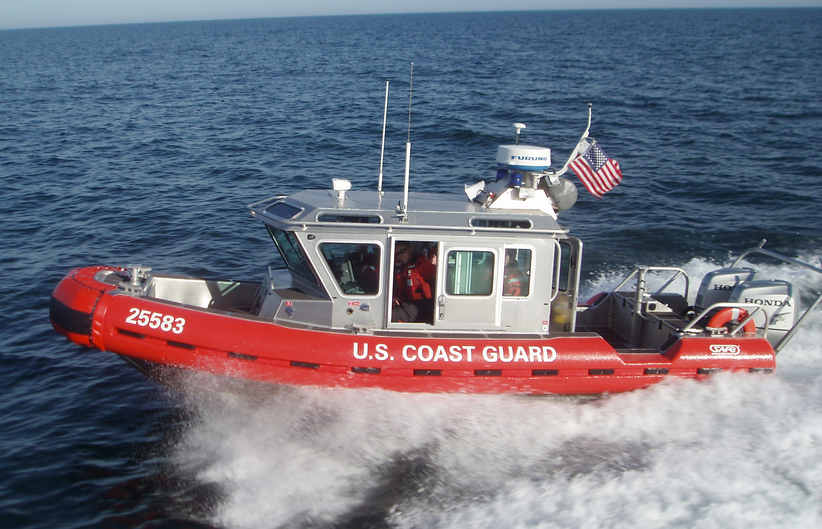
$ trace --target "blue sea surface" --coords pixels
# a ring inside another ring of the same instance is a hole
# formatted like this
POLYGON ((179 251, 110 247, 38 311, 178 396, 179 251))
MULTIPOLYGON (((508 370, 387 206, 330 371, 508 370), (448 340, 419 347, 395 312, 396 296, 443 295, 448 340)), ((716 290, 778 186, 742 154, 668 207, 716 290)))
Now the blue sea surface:
MULTIPOLYGON (((678 382, 582 404, 559 399, 460 395, 419 395, 247 385, 194 374, 171 389, 139 375, 115 355, 76 347, 52 330, 48 320, 49 293, 70 269, 87 265, 140 263, 162 272, 261 280, 267 266, 281 264, 262 226, 244 207, 257 199, 307 188, 328 188, 333 177, 349 178, 356 188, 377 188, 385 81, 391 81, 385 167, 387 189, 401 189, 411 99, 411 189, 461 193, 464 185, 494 178, 496 146, 514 140, 513 122, 526 123, 522 142, 551 148, 555 167, 565 162, 586 126, 588 103, 593 103, 592 137, 622 166, 624 182, 599 201, 580 187, 580 201, 559 220, 584 241, 583 294, 613 287, 634 264, 683 266, 695 280, 766 237, 768 248, 817 264, 822 253, 822 9, 711 9, 478 13, 297 18, 61 28, 0 32, 0 265, 7 287, 0 314, 0 528, 139 527, 143 528, 822 527, 822 317, 817 313, 782 354, 775 377, 719 375, 704 383, 678 382)), ((762 264, 812 291, 822 290, 822 280, 784 265, 762 264)))

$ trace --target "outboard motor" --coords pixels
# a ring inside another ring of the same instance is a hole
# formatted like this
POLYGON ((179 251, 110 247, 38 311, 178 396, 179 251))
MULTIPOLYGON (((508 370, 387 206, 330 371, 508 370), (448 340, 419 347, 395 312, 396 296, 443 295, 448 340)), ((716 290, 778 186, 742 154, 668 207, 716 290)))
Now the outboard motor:
POLYGON ((765 317, 768 319, 769 329, 767 340, 775 346, 794 324, 796 305, 792 284, 783 280, 761 279, 761 274, 753 268, 737 267, 716 270, 706 274, 699 288, 695 302, 695 308, 700 311, 716 303, 727 302, 752 303, 761 306, 766 316, 754 316, 754 321, 759 329, 764 328, 765 317))
POLYGON ((737 268, 725 268, 712 271, 705 276, 699 288, 695 302, 695 309, 702 310, 716 303, 724 302, 728 302, 734 289, 743 282, 750 281, 757 279, 758 273, 754 268, 739 267, 737 268))
MULTIPOLYGON (((793 326, 797 307, 792 284, 784 280, 767 279, 743 282, 734 289, 729 299, 730 302, 753 303, 762 307, 768 319, 769 327, 767 338, 772 345, 776 345, 781 339, 793 326)), ((754 320, 760 328, 764 325, 761 319, 755 317, 754 320)))

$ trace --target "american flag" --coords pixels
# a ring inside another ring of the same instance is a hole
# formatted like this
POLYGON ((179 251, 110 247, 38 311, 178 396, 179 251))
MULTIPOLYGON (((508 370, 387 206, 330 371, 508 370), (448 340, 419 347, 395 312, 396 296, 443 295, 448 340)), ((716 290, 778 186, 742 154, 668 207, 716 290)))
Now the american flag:
POLYGON ((620 167, 616 161, 607 157, 603 150, 594 141, 586 152, 571 162, 570 166, 588 190, 596 197, 601 199, 604 194, 612 189, 621 182, 622 178, 620 167))

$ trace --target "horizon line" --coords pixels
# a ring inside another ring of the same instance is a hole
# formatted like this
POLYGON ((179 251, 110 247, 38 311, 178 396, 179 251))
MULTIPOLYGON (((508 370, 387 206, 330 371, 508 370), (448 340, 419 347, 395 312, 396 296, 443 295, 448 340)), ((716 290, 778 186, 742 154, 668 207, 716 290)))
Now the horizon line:
POLYGON ((470 11, 440 11, 418 12, 384 13, 357 13, 318 15, 292 15, 213 18, 174 19, 162 20, 149 20, 129 22, 106 22, 86 24, 33 26, 0 28, 0 32, 52 29, 61 29, 160 24, 243 21, 281 19, 320 18, 371 16, 448 15, 459 14, 506 13, 529 13, 601 11, 688 11, 755 10, 822 9, 822 6, 809 6, 795 5, 793 6, 751 6, 747 7, 731 6, 665 7, 633 7, 591 8, 578 7, 570 8, 535 9, 509 9, 470 11))

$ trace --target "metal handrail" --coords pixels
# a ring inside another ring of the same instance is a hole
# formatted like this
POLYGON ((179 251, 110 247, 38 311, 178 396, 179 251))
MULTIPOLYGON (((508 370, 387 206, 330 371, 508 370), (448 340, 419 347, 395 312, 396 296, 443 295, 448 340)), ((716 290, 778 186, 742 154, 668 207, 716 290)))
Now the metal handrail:
POLYGON ((733 263, 730 267, 735 267, 747 256, 754 253, 758 253, 775 258, 784 262, 806 268, 817 273, 822 274, 822 269, 786 256, 763 248, 763 247, 767 240, 766 239, 762 239, 757 247, 751 248, 743 252, 733 263))
MULTIPOLYGON (((685 282, 685 291, 684 296, 687 300, 689 291, 690 280, 686 272, 682 269, 677 267, 647 266, 639 266, 621 282, 617 287, 613 289, 615 292, 620 290, 624 286, 636 275, 639 273, 644 284, 644 275, 648 272, 663 272, 667 271, 676 272, 664 285, 655 291, 653 295, 658 295, 674 282, 680 275, 684 276, 685 282)), ((640 287, 639 283, 635 288, 640 287)), ((644 285, 642 289, 644 293, 644 285)))
POLYGON ((247 209, 254 210, 254 208, 260 204, 268 202, 279 201, 283 200, 289 196, 286 195, 273 195, 273 196, 259 200, 247 205, 247 209))

